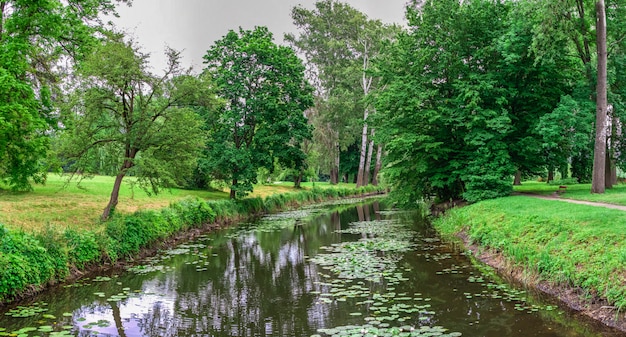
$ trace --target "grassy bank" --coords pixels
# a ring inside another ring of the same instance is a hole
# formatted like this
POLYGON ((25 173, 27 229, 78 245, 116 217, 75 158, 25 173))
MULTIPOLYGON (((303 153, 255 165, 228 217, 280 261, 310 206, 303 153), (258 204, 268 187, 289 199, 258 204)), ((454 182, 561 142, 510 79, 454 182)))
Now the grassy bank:
MULTIPOLYGON (((51 174, 45 185, 35 185, 33 192, 15 192, 0 189, 0 223, 11 229, 22 229, 26 231, 40 231, 47 225, 55 227, 91 230, 95 229, 99 222, 99 217, 108 202, 115 177, 99 176, 83 180, 79 185, 74 181, 67 185, 67 177, 51 174)), ((149 195, 138 186, 132 187, 132 177, 127 177, 121 187, 118 205, 116 211, 123 214, 129 214, 140 210, 160 209, 178 201, 188 198, 198 198, 208 200, 223 200, 229 197, 228 192, 220 191, 169 189, 163 190, 159 195, 149 195)), ((256 185, 252 197, 265 197, 275 194, 300 192, 293 187, 293 183, 278 183, 270 185, 256 185)), ((347 185, 332 186, 327 183, 308 183, 304 187, 331 188, 354 188, 355 184, 347 185)))
POLYGON ((543 200, 522 196, 514 196, 479 203, 450 211, 443 217, 434 222, 435 227, 445 235, 464 235, 473 243, 499 252, 509 261, 525 270, 529 275, 533 275, 557 285, 581 289, 586 299, 604 298, 622 312, 626 307, 626 212, 590 206, 570 204, 557 201, 543 200))
POLYGON ((233 221, 255 214, 270 212, 306 204, 343 197, 379 192, 378 188, 370 186, 362 188, 315 188, 292 193, 272 194, 264 198, 252 197, 237 201, 225 199, 207 201, 196 197, 188 197, 177 201, 164 208, 139 210, 133 213, 117 212, 110 221, 96 225, 89 229, 70 226, 64 227, 49 225, 38 231, 29 231, 13 228, 0 224, 0 303, 10 301, 19 296, 40 290, 49 284, 63 281, 73 272, 105 264, 133 258, 143 250, 152 247, 177 234, 196 228, 204 228, 233 221))

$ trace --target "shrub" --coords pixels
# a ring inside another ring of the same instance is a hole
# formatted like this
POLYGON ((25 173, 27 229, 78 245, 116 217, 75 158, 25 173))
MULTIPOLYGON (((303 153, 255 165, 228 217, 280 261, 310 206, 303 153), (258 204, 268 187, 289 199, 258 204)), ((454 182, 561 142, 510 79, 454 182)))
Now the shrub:
POLYGON ((23 232, 10 232, 0 224, 0 296, 4 299, 13 295, 30 285, 39 287, 54 279, 55 273, 54 263, 51 257, 46 250, 37 239, 31 235, 23 232))
POLYGON ((78 268, 82 269, 88 264, 98 262, 102 254, 101 248, 98 243, 95 233, 88 231, 81 230, 81 231, 69 228, 62 234, 68 249, 68 256, 69 262, 78 268))

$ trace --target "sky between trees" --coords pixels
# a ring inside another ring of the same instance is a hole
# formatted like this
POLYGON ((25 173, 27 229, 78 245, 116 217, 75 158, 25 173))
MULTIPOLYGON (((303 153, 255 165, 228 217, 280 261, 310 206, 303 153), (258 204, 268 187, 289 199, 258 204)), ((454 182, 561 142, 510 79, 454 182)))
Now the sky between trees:
MULTIPOLYGON (((132 6, 119 5, 117 9, 120 17, 111 19, 117 27, 128 32, 146 52, 151 54, 151 64, 155 71, 160 72, 166 65, 166 58, 163 52, 166 45, 182 52, 182 61, 184 66, 193 66, 197 72, 202 68, 202 58, 208 47, 227 33, 229 29, 236 29, 240 26, 245 29, 252 29, 256 26, 267 26, 274 35, 277 42, 282 43, 284 33, 297 31, 290 16, 292 8, 298 4, 311 9, 316 0, 145 0, 134 0, 132 6)), ((379 19, 386 23, 404 23, 405 8, 406 0, 349 0, 345 2, 368 15, 372 19, 379 19)))

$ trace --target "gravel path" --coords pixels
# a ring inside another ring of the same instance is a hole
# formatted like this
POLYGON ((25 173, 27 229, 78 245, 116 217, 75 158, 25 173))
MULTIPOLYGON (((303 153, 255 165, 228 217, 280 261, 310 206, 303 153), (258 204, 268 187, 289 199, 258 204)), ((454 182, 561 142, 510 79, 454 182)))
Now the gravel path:
POLYGON ((542 199, 549 200, 554 200, 564 202, 593 206, 599 207, 603 207, 611 209, 615 209, 619 210, 626 211, 626 206, 610 204, 606 203, 586 201, 577 200, 564 198, 557 196, 540 195, 530 194, 518 194, 521 195, 542 199))

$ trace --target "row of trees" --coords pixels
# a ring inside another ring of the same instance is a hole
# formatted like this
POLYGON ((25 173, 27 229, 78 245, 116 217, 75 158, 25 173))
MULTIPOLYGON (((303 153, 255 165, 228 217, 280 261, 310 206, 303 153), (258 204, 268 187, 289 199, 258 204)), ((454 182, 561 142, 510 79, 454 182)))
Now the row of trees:
POLYGON ((551 180, 554 171, 560 171, 563 177, 572 176, 582 182, 592 180, 594 149, 596 98, 599 117, 610 106, 609 123, 597 122, 598 134, 608 136, 608 142, 600 138, 595 150, 596 156, 607 162, 605 179, 605 166, 599 166, 601 190, 597 188, 594 174, 594 192, 602 192, 616 181, 616 166, 624 167, 621 133, 624 45, 624 31, 620 24, 626 5, 620 0, 607 4, 608 78, 602 73, 602 33, 603 1, 572 0, 552 1, 527 0, 523 1, 442 0, 438 1, 414 1, 408 9, 409 30, 400 33, 377 65, 385 87, 377 98, 377 135, 388 151, 386 175, 401 199, 411 202, 427 196, 435 196, 442 200, 461 198, 472 201, 510 194, 513 176, 518 184, 522 176, 542 175, 547 171, 551 180), (602 106, 602 82, 608 80, 608 105, 602 106))
POLYGON ((103 219, 114 210, 123 177, 133 175, 142 186, 156 193, 163 186, 188 185, 205 188, 213 181, 224 181, 233 198, 250 192, 260 172, 289 171, 297 185, 308 175, 327 173, 332 183, 354 179, 358 186, 376 182, 385 161, 383 175, 401 201, 409 203, 424 198, 479 200, 509 194, 512 178, 558 171, 582 181, 591 181, 594 152, 598 163, 595 172, 606 173, 601 188, 615 183, 616 167, 625 163, 621 129, 625 29, 618 23, 625 8, 621 0, 612 0, 606 7, 606 32, 603 28, 604 1, 578 0, 541 1, 471 0, 414 1, 407 6, 408 29, 375 21, 347 4, 333 0, 319 0, 313 9, 295 7, 291 14, 299 33, 285 36, 289 47, 276 45, 267 28, 231 31, 207 50, 201 75, 180 66, 178 51, 167 50, 168 66, 159 77, 149 72, 148 57, 122 35, 103 28, 97 15, 113 11, 112 2, 49 1, 49 8, 15 0, 0 3, 1 16, 0 35, 0 175, 6 185, 22 190, 45 180, 45 172, 56 165, 72 172, 111 174, 117 177, 103 219), (601 105, 605 80, 610 104, 601 105), (608 41, 607 62, 603 62, 603 43, 608 41), (610 124, 601 120, 608 109, 610 124), (595 126, 599 136, 594 150, 595 126))
POLYGON ((168 64, 160 76, 149 71, 148 55, 142 53, 134 41, 105 27, 98 19, 101 14, 112 13, 115 4, 105 1, 49 1, 44 4, 16 0, 0 3, 0 166, 0 176, 5 186, 20 190, 30 189, 32 183, 43 183, 47 172, 56 167, 67 172, 86 174, 105 173, 116 176, 110 200, 102 215, 106 220, 116 208, 120 188, 124 177, 132 175, 140 186, 157 194, 162 187, 195 185, 206 189, 209 181, 223 181, 230 187, 232 198, 251 191, 260 167, 272 171, 276 165, 301 172, 304 165, 303 141, 311 138, 311 130, 303 113, 313 104, 313 90, 304 77, 304 66, 291 48, 276 45, 270 32, 261 26, 253 30, 231 31, 209 48, 205 57, 206 68, 199 75, 181 67, 179 51, 166 50, 168 64))

